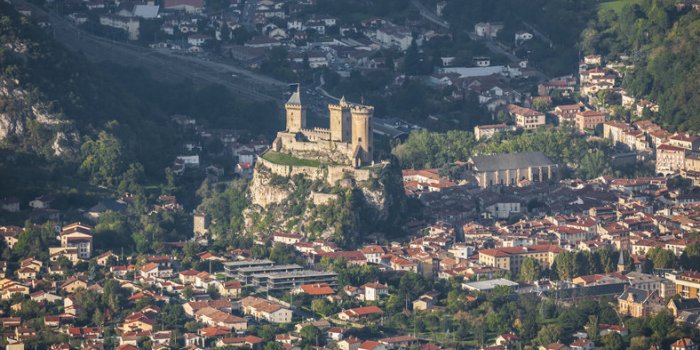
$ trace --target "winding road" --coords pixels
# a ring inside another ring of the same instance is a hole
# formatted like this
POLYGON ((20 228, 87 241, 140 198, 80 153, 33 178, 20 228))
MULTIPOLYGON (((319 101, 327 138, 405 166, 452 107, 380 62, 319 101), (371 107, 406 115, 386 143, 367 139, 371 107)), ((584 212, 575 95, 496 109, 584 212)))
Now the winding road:
POLYGON ((98 63, 107 61, 128 66, 133 66, 143 68, 150 72, 153 78, 164 81, 180 81, 188 79, 199 85, 219 84, 226 87, 235 94, 244 98, 256 101, 264 101, 280 103, 288 87, 287 83, 259 74, 224 61, 220 59, 204 59, 195 56, 182 54, 166 49, 153 49, 122 42, 116 41, 90 34, 78 28, 67 20, 55 13, 46 11, 30 3, 24 1, 20 3, 31 7, 33 11, 47 16, 52 24, 54 39, 70 50, 80 52, 90 61, 98 63))

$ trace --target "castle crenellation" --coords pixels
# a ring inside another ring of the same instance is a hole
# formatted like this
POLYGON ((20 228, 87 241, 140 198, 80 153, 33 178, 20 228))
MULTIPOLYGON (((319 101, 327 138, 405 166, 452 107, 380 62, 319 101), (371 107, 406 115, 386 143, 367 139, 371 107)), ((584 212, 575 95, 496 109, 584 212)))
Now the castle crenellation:
POLYGON ((273 151, 295 154, 303 158, 312 158, 356 167, 373 164, 373 133, 372 122, 374 107, 350 103, 343 98, 336 104, 328 104, 330 124, 328 128, 319 128, 307 129, 306 124, 306 107, 302 104, 300 90, 296 90, 285 105, 286 115, 286 130, 279 132, 272 145, 273 151))

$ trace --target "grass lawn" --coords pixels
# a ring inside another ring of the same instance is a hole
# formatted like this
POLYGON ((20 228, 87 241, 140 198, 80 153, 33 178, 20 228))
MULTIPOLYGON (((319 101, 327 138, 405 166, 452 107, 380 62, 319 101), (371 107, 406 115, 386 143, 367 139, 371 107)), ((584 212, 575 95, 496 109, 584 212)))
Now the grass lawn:
POLYGON ((317 160, 302 159, 294 157, 288 154, 277 152, 272 151, 268 151, 261 157, 270 162, 277 164, 292 166, 298 166, 319 167, 321 163, 317 160))
POLYGON ((598 7, 600 11, 601 10, 612 10, 618 13, 620 13, 625 5, 630 4, 640 3, 642 0, 614 0, 612 1, 608 1, 600 3, 598 7))

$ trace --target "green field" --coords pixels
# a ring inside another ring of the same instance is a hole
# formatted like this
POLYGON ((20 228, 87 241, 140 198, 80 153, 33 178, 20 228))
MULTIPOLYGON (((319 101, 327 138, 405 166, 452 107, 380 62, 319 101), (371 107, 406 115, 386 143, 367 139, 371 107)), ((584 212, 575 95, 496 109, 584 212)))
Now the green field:
POLYGON ((302 159, 287 154, 273 151, 269 151, 262 155, 262 158, 270 162, 277 164, 292 166, 298 166, 319 167, 321 163, 317 160, 302 159))
POLYGON ((616 12, 621 12, 625 5, 630 4, 642 3, 642 0, 615 0, 613 1, 609 1, 603 2, 599 4, 599 10, 612 10, 616 12))

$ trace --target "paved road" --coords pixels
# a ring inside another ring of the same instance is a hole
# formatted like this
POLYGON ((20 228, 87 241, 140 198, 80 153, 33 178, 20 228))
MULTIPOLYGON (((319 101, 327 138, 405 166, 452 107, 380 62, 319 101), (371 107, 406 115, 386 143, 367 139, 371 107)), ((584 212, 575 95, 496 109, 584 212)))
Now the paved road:
MULTIPOLYGON (((510 62, 514 64, 518 64, 521 60, 514 54, 500 43, 494 40, 490 40, 478 38, 474 32, 467 32, 467 33, 471 39, 477 41, 477 40, 482 41, 488 50, 494 54, 499 55, 503 55, 507 57, 510 62)), ((535 68, 531 64, 529 68, 534 72, 534 75, 540 82, 545 81, 550 79, 549 76, 540 70, 535 68)))
POLYGON ((546 35, 530 24, 528 22, 522 21, 525 26, 532 31, 538 37, 545 42, 551 47, 555 45, 554 44, 552 40, 546 35))
POLYGON ((438 16, 434 12, 430 10, 423 4, 418 0, 411 0, 411 4, 418 9, 421 16, 433 23, 444 28, 449 29, 449 23, 438 16))
POLYGON ((205 85, 212 84, 221 84, 237 95, 252 100, 281 102, 288 84, 218 60, 207 60, 196 57, 178 54, 170 50, 152 49, 127 43, 119 42, 89 34, 79 29, 62 17, 52 12, 47 13, 42 9, 25 2, 22 2, 37 12, 46 14, 52 23, 54 38, 70 50, 82 52, 90 61, 97 62, 108 61, 124 65, 144 68, 150 72, 153 78, 166 81, 181 81, 185 79, 190 79, 197 84, 205 85))

